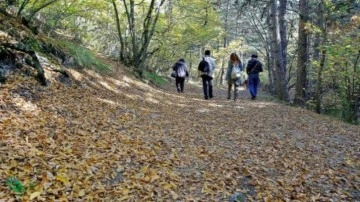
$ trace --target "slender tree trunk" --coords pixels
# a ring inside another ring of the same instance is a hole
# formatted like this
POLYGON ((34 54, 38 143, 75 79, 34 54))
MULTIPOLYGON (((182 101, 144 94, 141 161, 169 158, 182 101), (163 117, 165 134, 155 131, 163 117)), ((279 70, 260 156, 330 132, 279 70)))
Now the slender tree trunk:
POLYGON ((322 95, 321 97, 322 85, 322 72, 324 68, 325 64, 326 56, 326 52, 327 54, 325 47, 322 52, 321 58, 320 65, 317 75, 316 94, 315 92, 316 100, 316 111, 319 115, 321 112, 321 103, 322 95))
POLYGON ((325 46, 327 42, 327 27, 325 19, 325 13, 323 5, 319 5, 320 7, 320 19, 319 23, 321 27, 320 28, 322 32, 322 41, 321 46, 322 44, 322 49, 320 59, 320 65, 319 69, 317 73, 317 79, 315 96, 316 102, 316 111, 319 115, 321 113, 322 105, 321 107, 322 101, 321 103, 322 98, 321 93, 322 95, 322 73, 324 69, 325 65, 327 51, 325 46))
POLYGON ((128 23, 128 29, 130 36, 132 51, 132 55, 129 57, 133 60, 131 62, 135 67, 135 64, 134 57, 138 54, 137 49, 137 42, 135 24, 135 13, 134 9, 135 3, 134 5, 134 0, 130 0, 129 2, 129 6, 128 3, 127 4, 126 0, 123 0, 123 4, 125 9, 126 16, 128 23))
MULTIPOLYGON (((268 66, 268 71, 270 87, 270 91, 272 95, 275 95, 275 85, 277 82, 277 80, 275 68, 274 66, 275 62, 274 54, 273 53, 272 38, 271 34, 273 29, 273 25, 271 23, 271 16, 269 15, 266 20, 267 24, 271 25, 269 26, 268 27, 268 33, 271 33, 266 36, 266 41, 268 49, 268 63, 267 68, 268 66)), ((271 9, 269 9, 270 14, 271 13, 271 9)))
POLYGON ((25 9, 26 5, 31 1, 29 0, 24 0, 21 4, 17 13, 17 16, 20 17, 21 17, 22 11, 25 9))
POLYGON ((287 0, 280 0, 279 13, 279 25, 280 31, 281 47, 282 63, 282 67, 283 67, 285 71, 285 75, 286 75, 287 61, 287 26, 285 17, 286 13, 286 7, 287 9, 286 3, 287 5, 287 0))
MULTIPOLYGON (((320 61, 320 52, 321 38, 321 34, 320 32, 316 32, 313 36, 313 45, 312 50, 313 48, 312 59, 314 61, 320 61)), ((316 89, 317 81, 314 79, 309 79, 308 82, 308 88, 309 90, 307 94, 306 95, 306 99, 312 98, 316 97, 316 89)), ((311 74, 316 74, 316 72, 313 67, 312 69, 308 69, 308 73, 311 74)), ((316 23, 318 27, 321 27, 321 19, 318 18, 316 23)), ((316 10, 317 13, 321 13, 321 5, 318 5, 318 7, 316 10)))
POLYGON ((282 50, 280 34, 278 16, 278 7, 277 0, 273 0, 271 7, 271 14, 272 32, 273 46, 275 61, 275 67, 277 80, 276 87, 276 93, 278 98, 282 100, 288 100, 288 97, 286 83, 287 83, 286 78, 286 70, 284 66, 283 65, 282 50))
POLYGON ((152 36, 153 36, 160 12, 160 7, 164 4, 165 0, 161 0, 157 8, 156 7, 157 0, 151 0, 150 4, 147 11, 146 16, 142 23, 143 27, 142 33, 138 33, 135 27, 135 5, 136 5, 134 0, 129 0, 129 2, 122 0, 123 3, 128 23, 128 29, 130 34, 132 50, 131 63, 141 78, 145 67, 145 61, 148 55, 148 49, 152 36), (153 16, 155 12, 155 17, 153 16))
POLYGON ((152 0, 146 17, 143 23, 143 28, 144 30, 142 34, 141 43, 141 48, 139 52, 138 58, 139 60, 139 64, 140 65, 136 66, 141 77, 144 69, 145 60, 148 53, 147 51, 152 37, 155 31, 155 28, 159 17, 160 11, 160 7, 164 4, 165 0, 161 0, 159 7, 156 10, 155 7, 156 0, 152 0), (152 17, 154 9, 155 9, 155 16, 154 20, 152 17))
POLYGON ((308 49, 309 51, 308 44, 309 46, 308 39, 308 34, 306 30, 305 31, 305 26, 308 21, 308 15, 307 0, 300 0, 299 4, 300 8, 299 34, 298 45, 298 59, 297 70, 296 89, 294 103, 300 105, 304 105, 306 101, 307 77, 308 54, 308 49))
MULTIPOLYGON (((355 79, 353 80, 353 84, 355 91, 355 102, 354 111, 356 114, 356 123, 360 123, 360 81, 355 79)), ((359 49, 354 65, 354 75, 357 75, 358 73, 357 69, 358 70, 359 69, 358 65, 360 57, 360 51, 359 49)))
POLYGON ((27 22, 29 23, 35 15, 37 13, 41 10, 45 8, 46 7, 50 6, 52 4, 57 2, 59 0, 54 0, 47 2, 40 6, 36 9, 33 11, 32 11, 31 15, 27 18, 27 22))
POLYGON ((223 47, 226 48, 228 44, 228 30, 229 24, 228 26, 229 22, 228 17, 229 13, 229 9, 230 1, 228 0, 226 3, 225 17, 224 26, 224 32, 223 43, 223 47))
POLYGON ((355 60, 353 68, 353 72, 352 79, 349 84, 350 85, 351 93, 351 100, 349 100, 350 104, 351 117, 350 122, 353 123, 358 123, 359 104, 360 98, 360 84, 356 78, 358 66, 358 62, 360 58, 360 52, 359 50, 355 60))
POLYGON ((117 27, 118 36, 120 43, 120 54, 119 52, 120 61, 125 62, 124 55, 124 43, 121 30, 119 15, 117 7, 115 0, 112 0, 112 4, 115 12, 115 16, 117 27))

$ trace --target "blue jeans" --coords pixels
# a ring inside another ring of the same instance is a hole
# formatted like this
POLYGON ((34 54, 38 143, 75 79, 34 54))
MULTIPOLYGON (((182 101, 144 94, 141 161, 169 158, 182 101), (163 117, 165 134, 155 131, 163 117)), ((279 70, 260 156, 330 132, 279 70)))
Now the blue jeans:
POLYGON ((249 89, 252 99, 255 99, 257 95, 257 91, 260 80, 259 78, 259 74, 250 74, 248 79, 249 83, 249 89))
POLYGON ((212 82, 213 78, 207 75, 203 75, 201 76, 202 78, 203 87, 204 97, 205 99, 209 99, 210 97, 210 100, 213 96, 213 86, 212 82))

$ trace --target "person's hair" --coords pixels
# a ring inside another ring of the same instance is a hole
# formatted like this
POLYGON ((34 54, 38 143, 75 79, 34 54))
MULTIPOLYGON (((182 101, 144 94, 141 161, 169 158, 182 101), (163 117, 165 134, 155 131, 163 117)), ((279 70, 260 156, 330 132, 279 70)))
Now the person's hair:
POLYGON ((205 55, 210 55, 211 53, 211 51, 209 50, 205 50, 205 55))
POLYGON ((186 61, 182 58, 178 60, 180 61, 178 62, 184 62, 186 61))
POLYGON ((255 53, 251 55, 251 58, 258 58, 258 55, 255 53))
POLYGON ((230 59, 232 62, 237 61, 239 61, 241 64, 241 61, 238 55, 234 52, 235 53, 231 53, 230 58, 230 59))

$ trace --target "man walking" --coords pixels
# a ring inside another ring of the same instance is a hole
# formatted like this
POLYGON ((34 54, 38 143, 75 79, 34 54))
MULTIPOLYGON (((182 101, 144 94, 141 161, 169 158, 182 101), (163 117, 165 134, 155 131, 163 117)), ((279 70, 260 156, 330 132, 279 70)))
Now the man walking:
POLYGON ((210 50, 206 50, 203 59, 204 60, 200 62, 199 67, 200 74, 202 79, 204 96, 205 100, 206 100, 210 99, 214 97, 213 92, 213 83, 212 83, 216 66, 215 61, 216 60, 209 55, 211 54, 210 50))
POLYGON ((259 73, 263 71, 262 64, 257 58, 258 58, 257 54, 253 54, 252 53, 251 58, 248 62, 246 69, 248 76, 248 80, 249 90, 251 95, 251 99, 254 100, 256 99, 258 86, 260 81, 259 77, 259 73))

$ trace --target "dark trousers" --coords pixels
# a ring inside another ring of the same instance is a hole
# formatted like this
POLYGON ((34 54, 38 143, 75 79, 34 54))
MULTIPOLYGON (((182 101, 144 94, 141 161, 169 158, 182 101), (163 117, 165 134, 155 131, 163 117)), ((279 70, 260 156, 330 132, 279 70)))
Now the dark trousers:
POLYGON ((257 95, 257 91, 258 87, 260 81, 259 76, 258 74, 250 74, 248 79, 249 83, 248 86, 249 84, 249 90, 253 100, 254 99, 255 99, 257 95))
POLYGON ((203 75, 201 76, 202 78, 203 87, 204 97, 205 99, 209 99, 210 97, 210 100, 213 96, 213 86, 212 82, 213 78, 207 75, 203 75))
POLYGON ((175 80, 176 87, 178 92, 181 93, 185 92, 184 91, 184 88, 185 78, 180 77, 176 77, 175 80))

